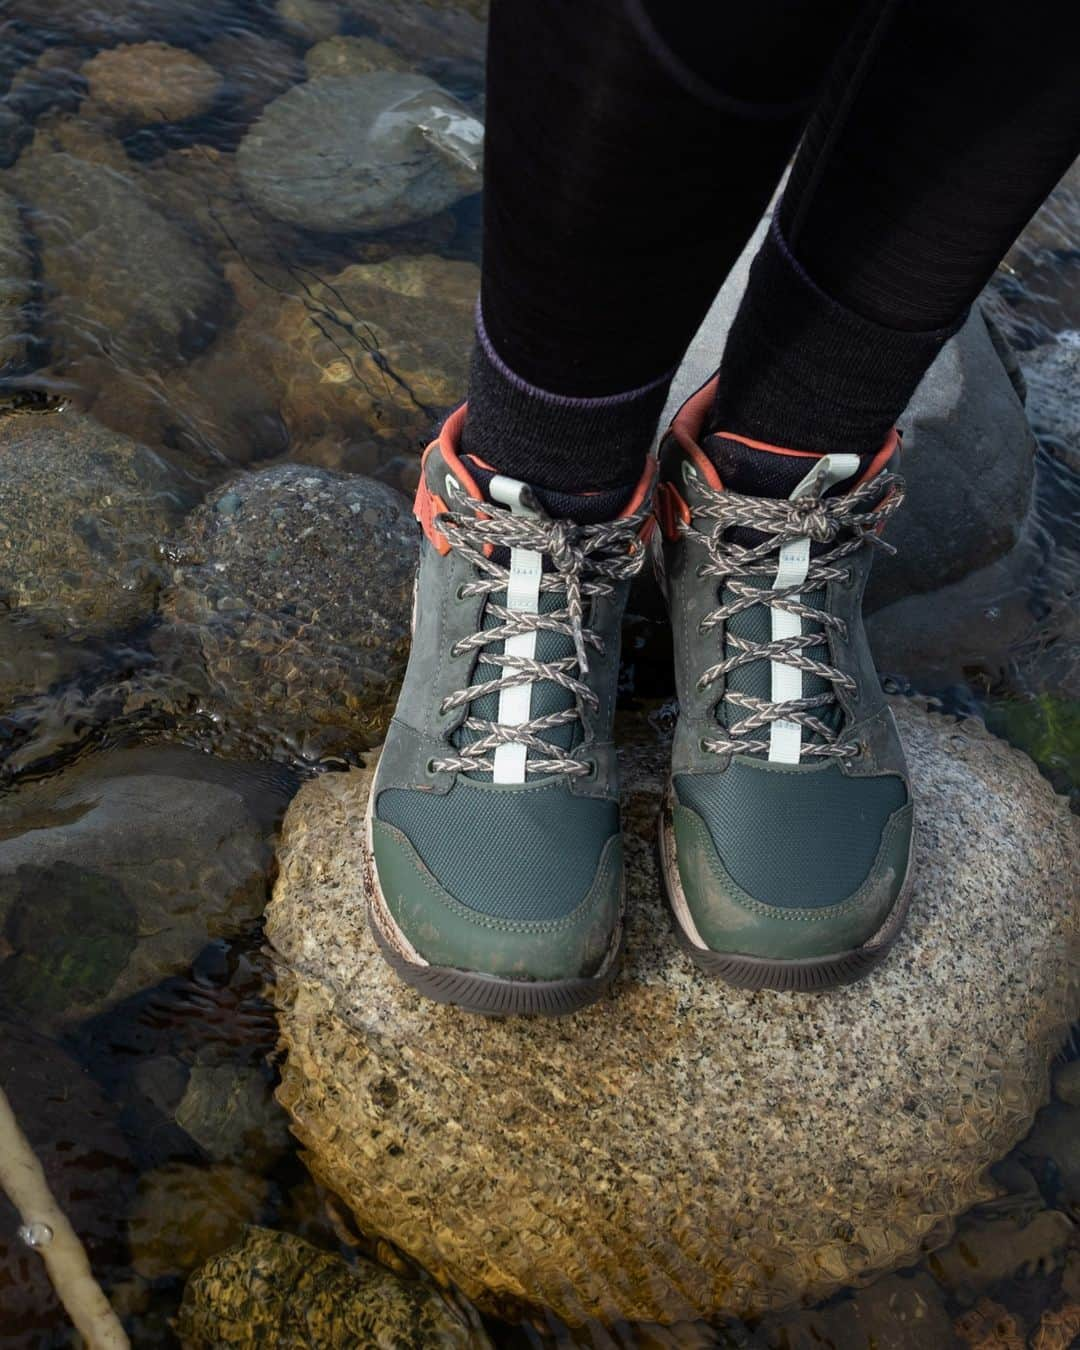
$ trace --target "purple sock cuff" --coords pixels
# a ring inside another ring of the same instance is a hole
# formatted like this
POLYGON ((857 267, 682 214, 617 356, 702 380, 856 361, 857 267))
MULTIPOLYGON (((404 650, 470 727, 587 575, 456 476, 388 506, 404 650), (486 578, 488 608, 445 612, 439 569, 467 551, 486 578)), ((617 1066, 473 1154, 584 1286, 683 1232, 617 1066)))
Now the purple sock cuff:
POLYGON ((478 298, 475 313, 476 339, 487 360, 505 381, 528 398, 542 402, 551 407, 585 412, 616 408, 653 394, 657 390, 670 384, 676 368, 663 373, 655 379, 634 389, 604 396, 582 397, 559 394, 533 385, 515 373, 503 360, 494 346, 484 324, 481 302, 478 298))

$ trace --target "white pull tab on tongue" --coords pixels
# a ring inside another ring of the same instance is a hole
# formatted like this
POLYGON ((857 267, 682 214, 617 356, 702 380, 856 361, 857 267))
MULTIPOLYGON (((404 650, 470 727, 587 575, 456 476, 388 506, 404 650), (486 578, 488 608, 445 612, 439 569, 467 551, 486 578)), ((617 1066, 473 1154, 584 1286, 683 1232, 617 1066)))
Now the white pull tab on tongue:
MULTIPOLYGON (((859 456, 851 454, 833 454, 820 457, 790 494, 790 501, 810 496, 820 498, 832 487, 854 476, 860 468, 859 456)), ((775 590, 801 584, 806 578, 810 560, 810 538, 803 537, 784 544, 780 551, 778 569, 771 588, 775 590)), ((798 763, 801 756, 801 726, 794 722, 779 719, 771 724, 769 760, 782 763, 798 763)), ((803 698, 803 672, 797 668, 773 660, 771 664, 771 702, 784 702, 803 698)), ((772 640, 800 635, 803 630, 801 617, 771 606, 772 640)), ((800 595, 793 595, 792 600, 801 601, 800 595)))
MULTIPOLYGON (((524 613, 538 613, 542 570, 542 555, 530 550, 511 548, 506 608, 524 613)), ((503 475, 495 475, 488 484, 488 492, 493 501, 508 506, 514 515, 535 517, 540 513, 526 500, 533 495, 525 483, 503 475)), ((505 743, 496 747, 493 762, 493 781, 503 783, 524 783, 526 778, 527 745, 519 743, 505 743)), ((497 720, 499 724, 520 725, 531 718, 533 682, 500 690, 497 720)), ((534 659, 538 634, 534 631, 509 637, 504 644, 505 654, 534 659)))

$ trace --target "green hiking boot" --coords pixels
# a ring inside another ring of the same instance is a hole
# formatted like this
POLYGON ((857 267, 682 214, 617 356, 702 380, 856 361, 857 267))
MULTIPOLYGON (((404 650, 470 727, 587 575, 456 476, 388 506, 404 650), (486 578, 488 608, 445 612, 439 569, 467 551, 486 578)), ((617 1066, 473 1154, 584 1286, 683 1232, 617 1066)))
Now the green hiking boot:
POLYGON ((563 500, 503 476, 455 451, 465 415, 460 409, 425 453, 415 509, 424 531, 415 595, 412 650, 403 687, 372 786, 367 829, 369 915, 375 938, 400 977, 429 997, 477 1012, 559 1015, 575 1011, 600 997, 616 974, 622 938, 623 871, 616 759, 611 734, 618 673, 620 627, 631 578, 642 568, 651 527, 652 461, 630 500, 615 502, 609 518, 601 518, 609 493, 563 500), (567 519, 566 504, 580 508, 577 521, 567 519))
POLYGON ((856 980, 880 961, 900 930, 910 896, 912 799, 902 748, 873 664, 861 617, 862 597, 881 527, 902 501, 903 484, 894 471, 900 448, 895 432, 877 455, 815 455, 786 451, 731 436, 710 437, 704 453, 699 438, 715 392, 713 381, 686 403, 661 444, 658 501, 663 540, 654 540, 654 556, 672 620, 680 714, 674 738, 672 776, 660 820, 660 866, 681 941, 699 967, 743 988, 818 989, 856 980))

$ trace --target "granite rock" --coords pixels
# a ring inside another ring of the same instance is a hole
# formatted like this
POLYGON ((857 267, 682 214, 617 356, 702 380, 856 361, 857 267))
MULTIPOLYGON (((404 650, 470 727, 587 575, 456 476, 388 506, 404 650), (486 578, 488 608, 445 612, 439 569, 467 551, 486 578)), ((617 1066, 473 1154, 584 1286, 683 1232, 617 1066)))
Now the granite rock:
POLYGON ((177 469, 144 446, 78 413, 64 411, 53 414, 14 414, 0 418, 0 594, 5 604, 57 629, 100 634, 130 626, 153 612, 162 574, 158 543, 174 528, 191 502, 191 489, 177 469))
POLYGON ((67 153, 36 153, 32 146, 20 159, 13 176, 20 198, 29 205, 29 225, 39 245, 45 304, 43 327, 51 341, 54 364, 61 367, 89 354, 133 370, 155 370, 176 364, 210 342, 228 295, 219 271, 183 229, 157 210, 130 173, 126 175, 67 153))
POLYGON ((223 79, 213 67, 192 52, 158 42, 148 42, 117 47, 99 53, 82 68, 91 97, 97 105, 127 125, 180 122, 207 112, 222 89, 223 79))
POLYGON ((252 1227, 238 1244, 213 1257, 188 1280, 177 1326, 186 1350, 207 1350, 224 1344, 250 1350, 307 1345, 326 1350, 348 1350, 361 1346, 412 1346, 428 1348, 487 1347, 490 1343, 480 1328, 427 1283, 405 1279, 362 1258, 350 1265, 339 1255, 318 1249, 294 1234, 252 1227))
POLYGON ((236 153, 241 179, 251 200, 276 219, 315 230, 359 233, 385 229, 430 217, 479 189, 483 126, 469 111, 428 78, 405 72, 382 70, 359 76, 317 78, 292 89, 268 105, 236 153))
POLYGON ((161 635, 162 647, 176 640, 194 645, 209 672, 212 701, 248 726, 272 726, 300 753, 320 753, 329 746, 370 745, 385 717, 390 683, 404 668, 417 537, 408 500, 378 482, 295 465, 285 465, 247 474, 218 489, 191 518, 176 547, 173 583, 162 605, 172 627, 161 635))
POLYGON ((812 1298, 910 1261, 923 1243, 943 1242, 953 1216, 996 1191, 984 1170, 1022 1135, 1047 1091, 1047 1062, 1075 1006, 1080 848, 1075 821, 1028 760, 971 721, 960 724, 902 699, 895 706, 919 801, 919 867, 910 922, 890 960, 869 981, 825 996, 737 992, 696 973, 676 947, 660 901, 652 846, 667 752, 649 726, 623 720, 629 907, 628 954, 612 1001, 563 1022, 476 1019, 426 1002, 395 979, 378 955, 365 923, 360 839, 370 771, 326 775, 304 786, 287 815, 267 931, 283 962, 277 996, 287 1056, 279 1090, 314 1175, 347 1200, 363 1229, 384 1234, 439 1278, 448 1277, 483 1307, 519 1301, 546 1306, 573 1322, 588 1316, 668 1321, 722 1312, 746 1315, 812 1298))

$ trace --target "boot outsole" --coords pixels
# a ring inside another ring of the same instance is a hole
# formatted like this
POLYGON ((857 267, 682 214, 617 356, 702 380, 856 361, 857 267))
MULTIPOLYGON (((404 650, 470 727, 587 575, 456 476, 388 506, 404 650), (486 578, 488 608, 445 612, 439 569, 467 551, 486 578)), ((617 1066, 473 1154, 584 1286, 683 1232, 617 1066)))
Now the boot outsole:
POLYGON ((660 873, 671 919, 680 946, 702 972, 739 989, 787 992, 819 992, 855 983, 869 974, 882 963, 902 930, 911 901, 913 873, 913 849, 899 896, 885 922, 869 942, 857 948, 831 954, 800 958, 779 959, 732 952, 721 952, 699 946, 686 931, 680 917, 680 909, 688 909, 675 857, 670 787, 659 815, 657 835, 660 873))

